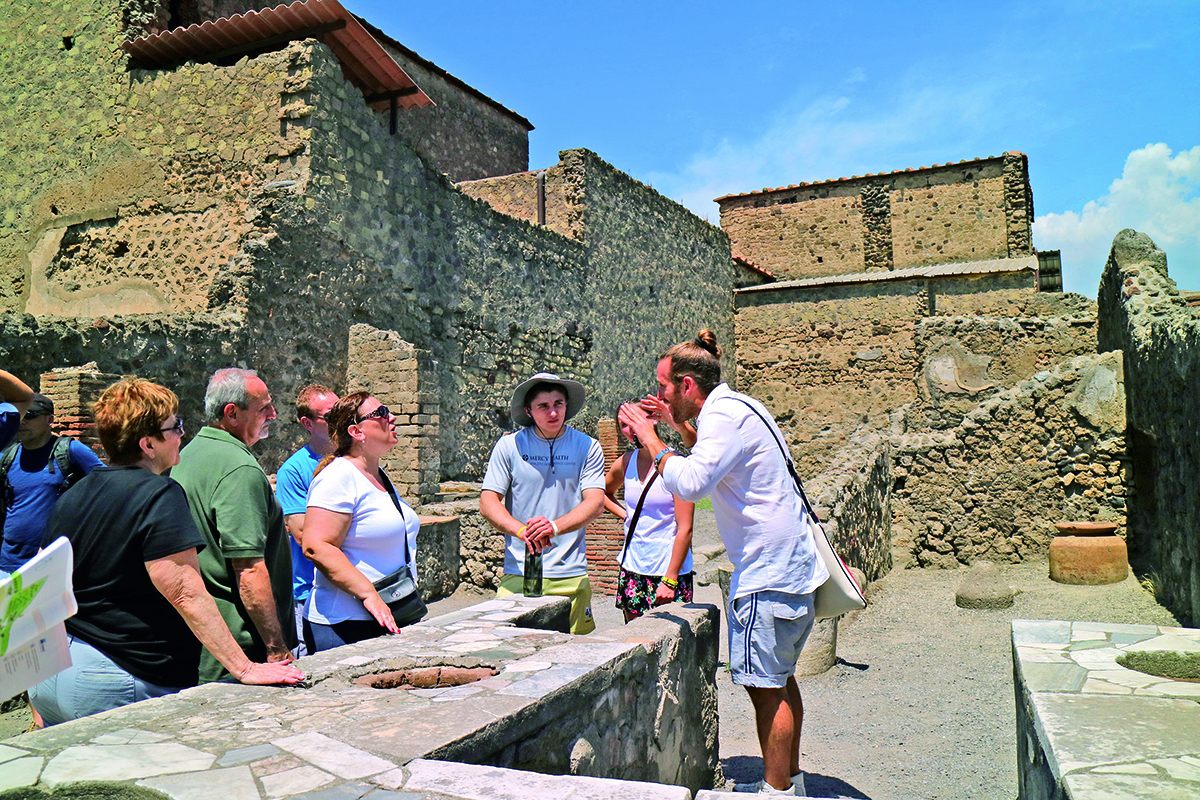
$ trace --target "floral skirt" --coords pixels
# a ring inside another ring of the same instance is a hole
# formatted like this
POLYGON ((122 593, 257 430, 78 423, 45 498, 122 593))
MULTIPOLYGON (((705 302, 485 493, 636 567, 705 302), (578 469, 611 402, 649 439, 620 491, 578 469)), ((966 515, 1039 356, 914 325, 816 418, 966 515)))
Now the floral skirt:
MULTIPOLYGON (((638 617, 653 609, 657 588, 663 576, 649 576, 629 571, 622 567, 619 572, 615 606, 625 611, 632 617, 638 617)), ((679 587, 676 591, 674 602, 691 603, 693 598, 693 572, 678 576, 679 587)))

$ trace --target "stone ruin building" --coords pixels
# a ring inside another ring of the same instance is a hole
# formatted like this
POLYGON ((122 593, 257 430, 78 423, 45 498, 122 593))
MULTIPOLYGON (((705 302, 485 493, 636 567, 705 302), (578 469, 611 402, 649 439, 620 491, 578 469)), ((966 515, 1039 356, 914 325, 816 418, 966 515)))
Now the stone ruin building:
MULTIPOLYGON (((557 165, 529 170, 527 120, 330 0, 279 5, 248 0, 56 0, 19 3, 0 18, 0 46, 7 68, 0 117, 8 148, 0 158, 0 362, 54 396, 65 431, 89 438, 88 402, 117 375, 134 372, 174 387, 189 420, 199 420, 204 383, 213 369, 232 364, 260 369, 281 406, 306 382, 371 390, 401 414, 402 441, 387 464, 401 492, 422 504, 422 585, 430 599, 465 585, 493 588, 503 547, 478 514, 474 488, 493 440, 506 428, 510 387, 538 368, 584 379, 592 394, 578 425, 598 435, 610 460, 619 451, 611 416, 617 403, 651 389, 653 355, 707 325, 726 343, 729 375, 775 413, 844 558, 874 580, 896 565, 931 567, 1044 558, 1057 519, 1112 520, 1165 604, 1183 620, 1200 612, 1200 503, 1195 494, 1200 311, 1168 276, 1165 255, 1141 233, 1118 234, 1095 301, 1063 292, 1057 255, 1034 250, 1029 165, 1022 153, 722 196, 718 229, 584 149, 564 150, 557 165)), ((617 636, 565 637, 562 602, 488 603, 410 630, 375 649, 360 646, 314 657, 312 693, 298 696, 212 686, 22 739, 0 755, 45 797, 83 780, 123 780, 129 797, 181 796, 215 780, 234 797, 287 796, 345 787, 462 796, 470 783, 565 792, 564 775, 674 784, 569 784, 585 796, 680 797, 711 783, 716 764, 716 615, 702 608, 640 620, 617 636), (486 671, 472 683, 388 694, 371 683, 379 674, 445 669, 486 671), (629 752, 607 750, 612 728, 633 715, 654 719, 652 737, 625 730, 629 752), (316 728, 307 711, 316 703, 331 716, 316 728), (135 767, 164 760, 175 766, 160 772, 135 767)), ((601 520, 590 533, 589 562, 596 585, 611 588, 621 529, 601 520)), ((299 439, 285 426, 258 451, 271 472, 299 439)))

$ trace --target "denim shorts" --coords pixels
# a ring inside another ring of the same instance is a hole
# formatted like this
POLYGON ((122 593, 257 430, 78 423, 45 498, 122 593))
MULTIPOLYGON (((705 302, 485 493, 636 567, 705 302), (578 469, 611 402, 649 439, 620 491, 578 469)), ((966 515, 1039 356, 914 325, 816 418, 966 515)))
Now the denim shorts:
POLYGON ((140 680, 124 670, 101 652, 79 638, 69 636, 69 650, 72 666, 29 689, 30 702, 42 717, 47 726, 53 725, 127 705, 143 700, 175 693, 187 687, 165 687, 140 680))
POLYGON ((738 685, 768 688, 782 688, 793 674, 801 651, 812 629, 814 618, 812 593, 800 595, 776 591, 762 591, 738 598, 731 603, 728 616, 730 665, 733 682, 738 685))

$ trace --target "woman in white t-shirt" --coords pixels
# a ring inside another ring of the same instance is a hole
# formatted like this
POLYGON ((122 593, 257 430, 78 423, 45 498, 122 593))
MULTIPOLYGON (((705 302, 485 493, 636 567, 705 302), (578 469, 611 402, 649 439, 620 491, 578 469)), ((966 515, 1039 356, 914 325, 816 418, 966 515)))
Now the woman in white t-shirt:
POLYGON ((372 583, 398 572, 407 565, 415 582, 415 545, 420 522, 415 511, 391 492, 380 467, 380 458, 396 444, 395 419, 386 406, 364 391, 344 396, 325 416, 335 451, 318 465, 308 494, 302 548, 317 568, 314 585, 304 612, 303 632, 310 654, 400 630, 390 609, 372 583))
POLYGON ((621 434, 637 447, 614 461, 606 476, 605 508, 624 521, 626 543, 618 558, 620 565, 615 605, 622 610, 626 623, 642 615, 656 606, 672 602, 691 602, 693 597, 693 573, 691 546, 694 504, 675 497, 666 489, 653 467, 653 454, 639 446, 632 432, 627 426, 621 425, 621 434), (645 489, 645 497, 634 531, 629 532, 638 504, 645 489), (616 498, 617 490, 624 485, 624 506, 616 498), (652 479, 650 486, 646 491, 646 482, 652 479))

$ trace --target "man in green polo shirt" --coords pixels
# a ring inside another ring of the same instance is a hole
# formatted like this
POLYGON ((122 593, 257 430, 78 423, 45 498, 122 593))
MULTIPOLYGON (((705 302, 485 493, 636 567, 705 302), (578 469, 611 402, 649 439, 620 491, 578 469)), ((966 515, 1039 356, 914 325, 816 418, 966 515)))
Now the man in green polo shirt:
MULTIPOLYGON (((293 623, 290 553, 282 513, 266 475, 248 448, 268 435, 270 422, 277 416, 268 388, 254 371, 230 368, 214 372, 205 393, 205 411, 208 422, 181 452, 179 463, 170 474, 185 490, 191 513, 207 545, 199 554, 200 568, 206 585, 234 637, 252 661, 285 662, 292 660, 295 635, 293 623)), ((229 674, 206 650, 201 655, 200 682, 221 680, 229 674)))

